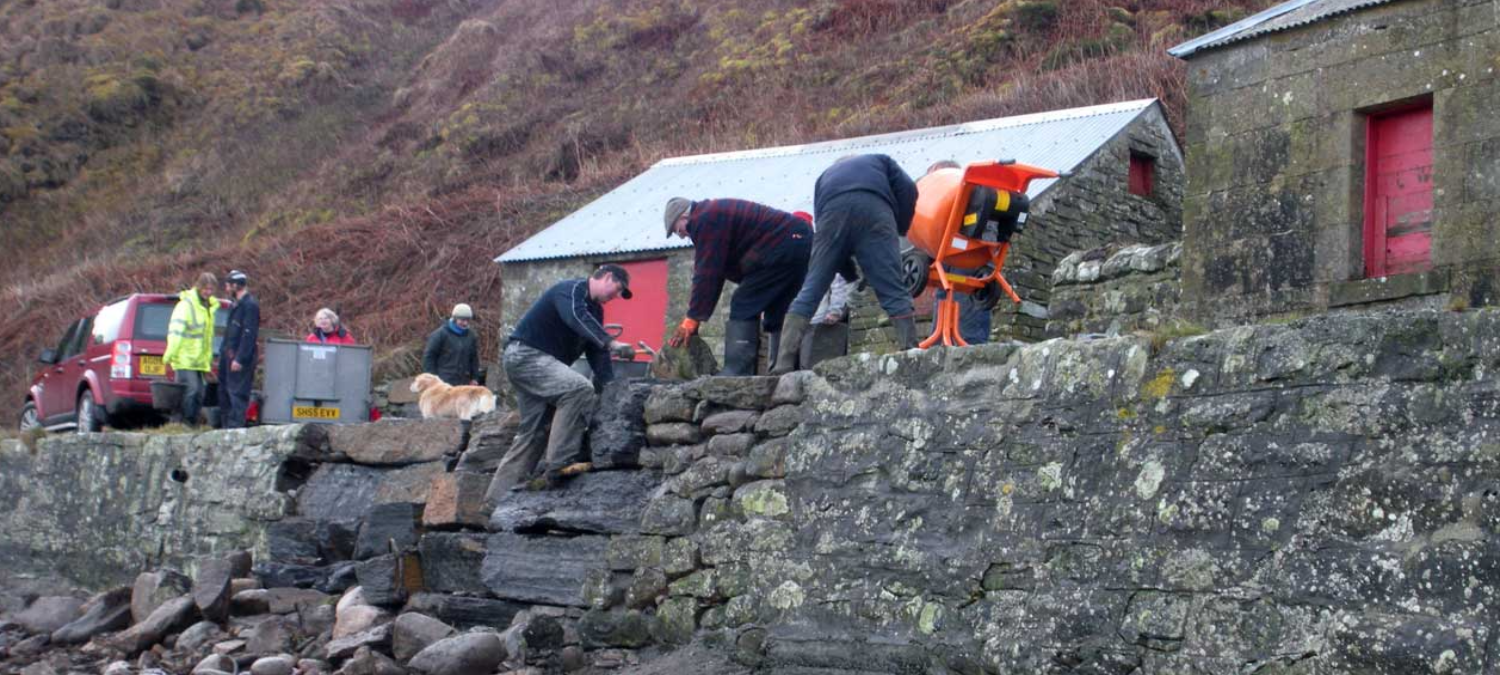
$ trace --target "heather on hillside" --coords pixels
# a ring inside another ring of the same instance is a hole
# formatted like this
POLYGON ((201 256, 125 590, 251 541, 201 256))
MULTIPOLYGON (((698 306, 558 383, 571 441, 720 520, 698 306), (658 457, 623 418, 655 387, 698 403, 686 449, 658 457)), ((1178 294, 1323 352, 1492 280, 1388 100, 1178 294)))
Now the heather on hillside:
POLYGON ((293 331, 322 303, 352 310, 391 372, 445 305, 464 298, 493 311, 501 289, 500 269, 489 261, 504 248, 664 156, 801 142, 1143 97, 1160 97, 1179 126, 1184 102, 1183 67, 1164 48, 1266 6, 1265 0, 582 0, 564 3, 535 0, 0 0, 0 210, 7 264, 0 266, 0 293, 10 310, 0 321, 0 412, 17 407, 36 351, 72 317, 114 296, 136 290, 174 291, 197 269, 246 268, 259 278, 263 307, 275 325, 293 331))

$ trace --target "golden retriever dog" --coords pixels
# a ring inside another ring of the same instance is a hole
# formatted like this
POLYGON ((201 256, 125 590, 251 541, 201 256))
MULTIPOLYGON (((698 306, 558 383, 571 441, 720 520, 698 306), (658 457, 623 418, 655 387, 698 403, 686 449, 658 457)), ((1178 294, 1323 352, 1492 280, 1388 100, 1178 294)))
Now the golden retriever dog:
POLYGON ((496 396, 484 386, 453 386, 446 383, 436 376, 428 373, 424 373, 415 377, 409 389, 419 395, 418 406, 424 418, 455 418, 467 421, 480 414, 493 411, 496 407, 496 396))

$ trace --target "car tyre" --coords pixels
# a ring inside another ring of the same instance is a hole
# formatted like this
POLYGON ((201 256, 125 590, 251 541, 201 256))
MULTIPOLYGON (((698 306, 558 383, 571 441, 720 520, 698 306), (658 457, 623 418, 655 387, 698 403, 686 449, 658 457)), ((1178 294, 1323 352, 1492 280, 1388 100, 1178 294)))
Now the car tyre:
POLYGON ((27 433, 42 427, 38 414, 35 402, 28 400, 24 405, 20 413, 18 428, 21 433, 27 433))
POLYGON ((90 433, 98 431, 101 427, 98 407, 94 402, 91 392, 86 389, 80 393, 76 409, 77 413, 77 421, 76 428, 78 433, 90 433))

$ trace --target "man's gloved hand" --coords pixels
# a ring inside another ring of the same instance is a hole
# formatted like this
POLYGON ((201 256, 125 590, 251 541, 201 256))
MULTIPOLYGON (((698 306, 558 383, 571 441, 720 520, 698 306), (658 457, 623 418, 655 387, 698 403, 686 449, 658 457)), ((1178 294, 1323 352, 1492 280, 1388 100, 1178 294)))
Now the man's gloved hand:
POLYGON ((635 348, 628 344, 620 341, 611 341, 609 348, 610 352, 617 358, 624 360, 630 360, 634 359, 636 352, 635 348))
POLYGON ((670 340, 668 344, 673 347, 681 347, 686 344, 689 338, 696 333, 699 325, 698 321, 691 318, 685 318, 676 330, 670 340))

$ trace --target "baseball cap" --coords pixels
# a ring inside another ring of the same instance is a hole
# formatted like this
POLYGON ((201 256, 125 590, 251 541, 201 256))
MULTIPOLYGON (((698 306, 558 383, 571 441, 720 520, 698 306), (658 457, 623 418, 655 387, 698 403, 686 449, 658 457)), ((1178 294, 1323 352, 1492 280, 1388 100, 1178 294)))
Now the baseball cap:
POLYGON ((621 291, 620 296, 627 300, 631 299, 633 295, 629 288, 629 273, 621 266, 614 264, 605 264, 598 267, 599 270, 609 272, 621 285, 621 291))
POLYGON ((692 205, 692 201, 681 197, 675 197, 668 200, 665 209, 665 230, 668 238, 672 237, 674 223, 679 217, 690 209, 692 205))

